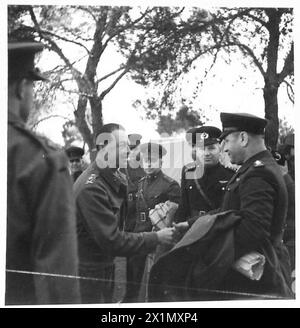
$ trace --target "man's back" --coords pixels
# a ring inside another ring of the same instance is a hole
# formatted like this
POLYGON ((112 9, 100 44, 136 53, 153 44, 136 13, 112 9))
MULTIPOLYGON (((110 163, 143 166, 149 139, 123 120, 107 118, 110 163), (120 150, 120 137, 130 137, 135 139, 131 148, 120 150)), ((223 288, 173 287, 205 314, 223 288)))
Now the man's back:
POLYGON ((74 203, 72 193, 72 183, 68 173, 66 157, 53 150, 24 127, 18 118, 9 114, 8 135, 8 169, 7 192, 7 242, 6 265, 7 270, 6 285, 6 304, 13 304, 79 303, 80 299, 78 281, 59 277, 53 278, 31 274, 37 272, 64 275, 77 275, 77 242, 76 237, 74 203), (16 273, 11 270, 25 271, 30 273, 16 273))

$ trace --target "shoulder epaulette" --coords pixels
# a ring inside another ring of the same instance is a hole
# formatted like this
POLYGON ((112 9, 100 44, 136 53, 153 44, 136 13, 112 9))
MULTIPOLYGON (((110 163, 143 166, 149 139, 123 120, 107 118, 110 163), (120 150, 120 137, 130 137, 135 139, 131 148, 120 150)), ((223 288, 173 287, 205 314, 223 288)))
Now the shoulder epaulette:
POLYGON ((90 174, 90 175, 85 183, 86 184, 93 184, 96 180, 98 176, 97 174, 94 173, 90 174))
POLYGON ((260 167, 264 167, 265 166, 264 162, 260 161, 261 160, 256 160, 253 164, 254 167, 256 168, 260 167))

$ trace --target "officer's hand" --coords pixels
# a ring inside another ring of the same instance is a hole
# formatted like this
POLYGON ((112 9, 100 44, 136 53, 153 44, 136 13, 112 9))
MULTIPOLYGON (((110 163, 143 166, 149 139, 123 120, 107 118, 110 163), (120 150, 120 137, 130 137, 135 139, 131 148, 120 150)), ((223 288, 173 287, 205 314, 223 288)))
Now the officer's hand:
POLYGON ((173 244, 174 239, 174 235, 175 229, 173 228, 165 228, 163 229, 158 231, 157 234, 159 242, 159 243, 164 244, 169 244, 167 245, 173 244))
POLYGON ((183 222, 182 222, 175 224, 177 223, 173 223, 173 227, 175 228, 177 232, 183 233, 187 231, 189 229, 189 225, 187 221, 183 222))

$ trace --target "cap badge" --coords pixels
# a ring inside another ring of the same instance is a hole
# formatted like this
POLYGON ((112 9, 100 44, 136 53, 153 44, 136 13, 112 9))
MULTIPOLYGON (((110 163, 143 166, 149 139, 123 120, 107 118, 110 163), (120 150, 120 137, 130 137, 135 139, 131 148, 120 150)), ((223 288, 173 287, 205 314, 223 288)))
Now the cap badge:
POLYGON ((201 134, 201 138, 204 139, 208 139, 209 138, 209 134, 205 132, 201 134))

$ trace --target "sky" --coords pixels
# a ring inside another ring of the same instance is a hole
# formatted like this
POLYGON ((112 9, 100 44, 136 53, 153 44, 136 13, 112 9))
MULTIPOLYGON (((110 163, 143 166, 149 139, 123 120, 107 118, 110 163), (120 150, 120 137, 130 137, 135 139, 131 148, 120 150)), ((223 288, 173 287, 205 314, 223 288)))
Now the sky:
MULTIPOLYGON (((208 108, 212 104, 224 112, 236 111, 245 112, 250 111, 254 114, 263 116, 263 100, 259 89, 255 90, 248 85, 232 86, 233 74, 234 70, 238 70, 238 62, 233 67, 223 67, 220 71, 218 80, 211 81, 203 88, 199 102, 203 107, 208 108)), ((104 119, 105 123, 116 121, 124 125, 129 133, 134 132, 141 132, 147 139, 156 134, 154 122, 146 122, 139 118, 139 114, 132 107, 132 102, 138 97, 142 96, 144 91, 138 86, 124 78, 113 90, 104 101, 104 119)), ((0 306, 4 306, 4 279, 6 236, 6 173, 7 164, 6 153, 6 138, 7 112, 3 111, 1 117, 0 142, 3 155, 1 171, 2 172, 0 188, 1 198, 1 215, 0 230, 1 234, 0 243, 1 254, 0 259, 0 306)), ((216 303, 206 302, 201 303, 201 307, 257 307, 284 307, 297 306, 296 302, 275 301, 269 302, 265 301, 237 302, 216 303)), ((6 4, 41 4, 42 0, 16 1, 1 1, 0 7, 1 21, 1 42, 0 47, 3 67, 7 66, 6 53, 6 24, 6 4)), ((296 96, 296 103, 294 108, 285 100, 284 91, 280 91, 279 104, 280 117, 285 116, 297 131, 299 119, 298 114, 295 110, 298 106, 298 100, 296 96)), ((40 125, 41 130, 56 142, 61 141, 58 131, 62 124, 62 120, 54 119, 40 125)), ((261 1, 254 0, 250 1, 220 1, 212 0, 208 1, 202 0, 203 7, 212 5, 247 6, 261 6, 261 1)), ((0 98, 2 102, 2 108, 6 108, 7 100, 7 91, 5 82, 6 76, 5 70, 1 69, 1 78, 0 98)), ((131 1, 130 4, 172 5, 177 4, 182 5, 182 1, 162 1, 152 0, 151 2, 143 0, 144 1, 131 1)), ((297 6, 296 1, 284 0, 273 1, 265 0, 263 6, 297 6)), ((207 115, 211 117, 211 121, 220 127, 219 114, 213 111, 207 115)), ((108 4, 115 5, 128 3, 128 1, 101 1, 101 4, 108 4)), ((69 4, 73 2, 52 1, 48 0, 45 4, 69 4)), ((296 11, 297 19, 295 31, 299 31, 299 6, 296 11)), ((199 5, 199 1, 190 0, 189 5, 199 5)), ((75 4, 87 4, 87 1, 77 0, 75 4)), ((299 51, 297 43, 295 59, 299 58, 299 51)), ((249 80, 256 81, 257 76, 248 76, 249 80)), ((66 114, 72 116, 72 108, 66 110, 66 114)), ((99 1, 88 1, 88 3, 99 5, 99 1)), ((195 307, 200 305, 190 303, 185 306, 195 307)), ((298 154, 297 137, 296 133, 296 153, 298 154)), ((299 35, 295 33, 295 40, 299 39, 299 35)), ((300 284, 296 284, 298 294, 300 284)), ((295 86, 296 94, 299 87, 295 86)), ((299 72, 298 65, 295 72, 299 72)), ((296 166, 299 165, 296 159, 296 166)))

